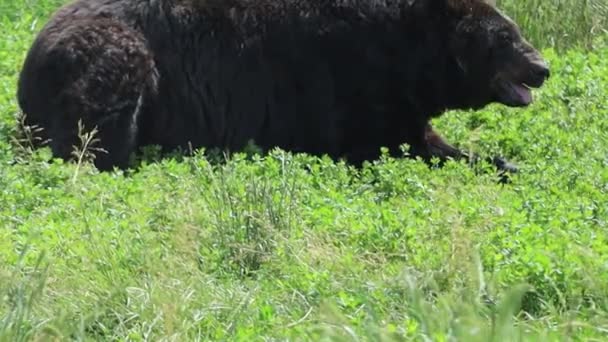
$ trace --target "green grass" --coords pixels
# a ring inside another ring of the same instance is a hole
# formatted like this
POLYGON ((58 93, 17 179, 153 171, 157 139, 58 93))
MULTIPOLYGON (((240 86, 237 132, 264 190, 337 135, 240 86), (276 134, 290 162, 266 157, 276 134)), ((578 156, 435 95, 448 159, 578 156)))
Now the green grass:
MULTIPOLYGON (((546 1, 542 22, 527 21, 526 31, 535 33, 554 72, 546 87, 535 93, 536 103, 525 109, 509 109, 496 105, 477 112, 453 112, 434 123, 451 140, 484 154, 502 153, 523 168, 510 185, 500 186, 492 173, 478 173, 461 163, 450 162, 445 168, 430 171, 422 162, 387 158, 358 172, 327 160, 275 152, 264 158, 238 155, 224 165, 211 164, 200 155, 145 163, 136 174, 98 173, 91 166, 43 162, 49 157, 48 149, 32 153, 11 143, 17 109, 14 97, 17 73, 33 36, 58 1, 21 2, 5 0, 0 16, 0 145, 0 341, 97 340, 141 341, 146 340, 288 340, 376 341, 380 340, 461 341, 599 341, 608 339, 608 45, 598 31, 568 23, 577 18, 575 2, 546 1), (562 34, 567 33, 594 44, 576 44, 562 34), (570 4, 569 12, 549 4, 570 4)), ((525 14, 529 2, 504 1, 516 16, 525 14)))
POLYGON ((608 2, 602 0, 496 0, 497 5, 520 25, 527 38, 537 46, 563 49, 575 46, 585 48, 593 47, 595 37, 608 33, 608 2))

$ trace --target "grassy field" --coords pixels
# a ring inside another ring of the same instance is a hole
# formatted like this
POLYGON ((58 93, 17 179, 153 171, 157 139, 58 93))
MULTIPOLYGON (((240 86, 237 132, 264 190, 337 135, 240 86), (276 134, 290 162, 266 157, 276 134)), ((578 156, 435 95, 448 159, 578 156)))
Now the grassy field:
POLYGON ((277 151, 266 157, 238 155, 224 165, 211 164, 201 156, 146 162, 135 174, 98 173, 88 164, 47 164, 48 149, 31 153, 26 143, 15 143, 15 79, 33 36, 60 1, 4 1, 0 6, 0 193, 0 341, 99 340, 139 341, 148 340, 294 340, 371 341, 388 340, 453 341, 599 341, 608 339, 608 50, 603 1, 498 1, 525 29, 549 60, 554 74, 545 88, 535 93, 537 102, 527 109, 510 109, 495 105, 477 112, 453 112, 434 123, 451 140, 483 154, 501 153, 520 165, 523 171, 508 185, 498 185, 493 173, 478 173, 461 163, 450 162, 445 168, 431 170, 419 161, 386 158, 358 172, 331 161, 277 151))

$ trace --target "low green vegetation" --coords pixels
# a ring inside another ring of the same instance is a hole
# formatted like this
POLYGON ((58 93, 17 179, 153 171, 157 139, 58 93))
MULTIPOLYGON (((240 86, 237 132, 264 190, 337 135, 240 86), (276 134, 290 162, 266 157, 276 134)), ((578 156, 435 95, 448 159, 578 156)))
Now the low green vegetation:
POLYGON ((599 341, 608 339, 608 51, 598 10, 589 11, 595 25, 578 15, 574 1, 501 1, 545 49, 553 74, 546 87, 535 92, 536 102, 527 109, 511 109, 496 105, 477 112, 452 112, 434 123, 450 141, 483 154, 503 154, 523 169, 508 185, 499 185, 493 172, 451 161, 442 169, 430 169, 418 160, 386 158, 359 171, 325 159, 276 151, 267 156, 238 154, 225 164, 211 163, 202 156, 157 159, 152 148, 136 173, 98 173, 88 164, 47 163, 49 150, 30 151, 27 139, 15 135, 15 84, 20 65, 36 31, 59 2, 5 0, 0 14, 0 149, 0 341, 101 340, 139 341, 148 340, 288 340, 377 341, 381 340, 460 341, 599 341))

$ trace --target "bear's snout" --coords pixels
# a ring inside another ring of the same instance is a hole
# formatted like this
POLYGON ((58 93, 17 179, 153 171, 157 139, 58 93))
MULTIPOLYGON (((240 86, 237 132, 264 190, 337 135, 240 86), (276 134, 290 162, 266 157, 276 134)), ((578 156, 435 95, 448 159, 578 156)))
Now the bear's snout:
POLYGON ((537 88, 543 85, 546 80, 550 78, 550 69, 544 61, 536 61, 531 63, 530 68, 530 79, 526 83, 528 86, 537 88))

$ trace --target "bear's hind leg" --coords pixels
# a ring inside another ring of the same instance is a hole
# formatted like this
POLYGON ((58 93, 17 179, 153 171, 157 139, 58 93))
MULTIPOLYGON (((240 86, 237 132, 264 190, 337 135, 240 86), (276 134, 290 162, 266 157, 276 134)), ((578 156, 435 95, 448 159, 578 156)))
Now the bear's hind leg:
POLYGON ((65 25, 55 25, 52 29, 41 33, 47 35, 33 46, 24 66, 19 87, 19 100, 25 113, 43 126, 50 139, 50 145, 54 155, 64 159, 77 159, 74 146, 82 150, 83 144, 79 135, 79 121, 85 133, 97 128, 96 143, 89 147, 95 155, 94 164, 101 170, 109 170, 114 167, 127 168, 130 155, 137 145, 138 122, 145 103, 155 93, 157 78, 153 57, 147 47, 143 36, 121 23, 110 19, 98 18, 75 19, 71 20, 64 18, 65 25))

